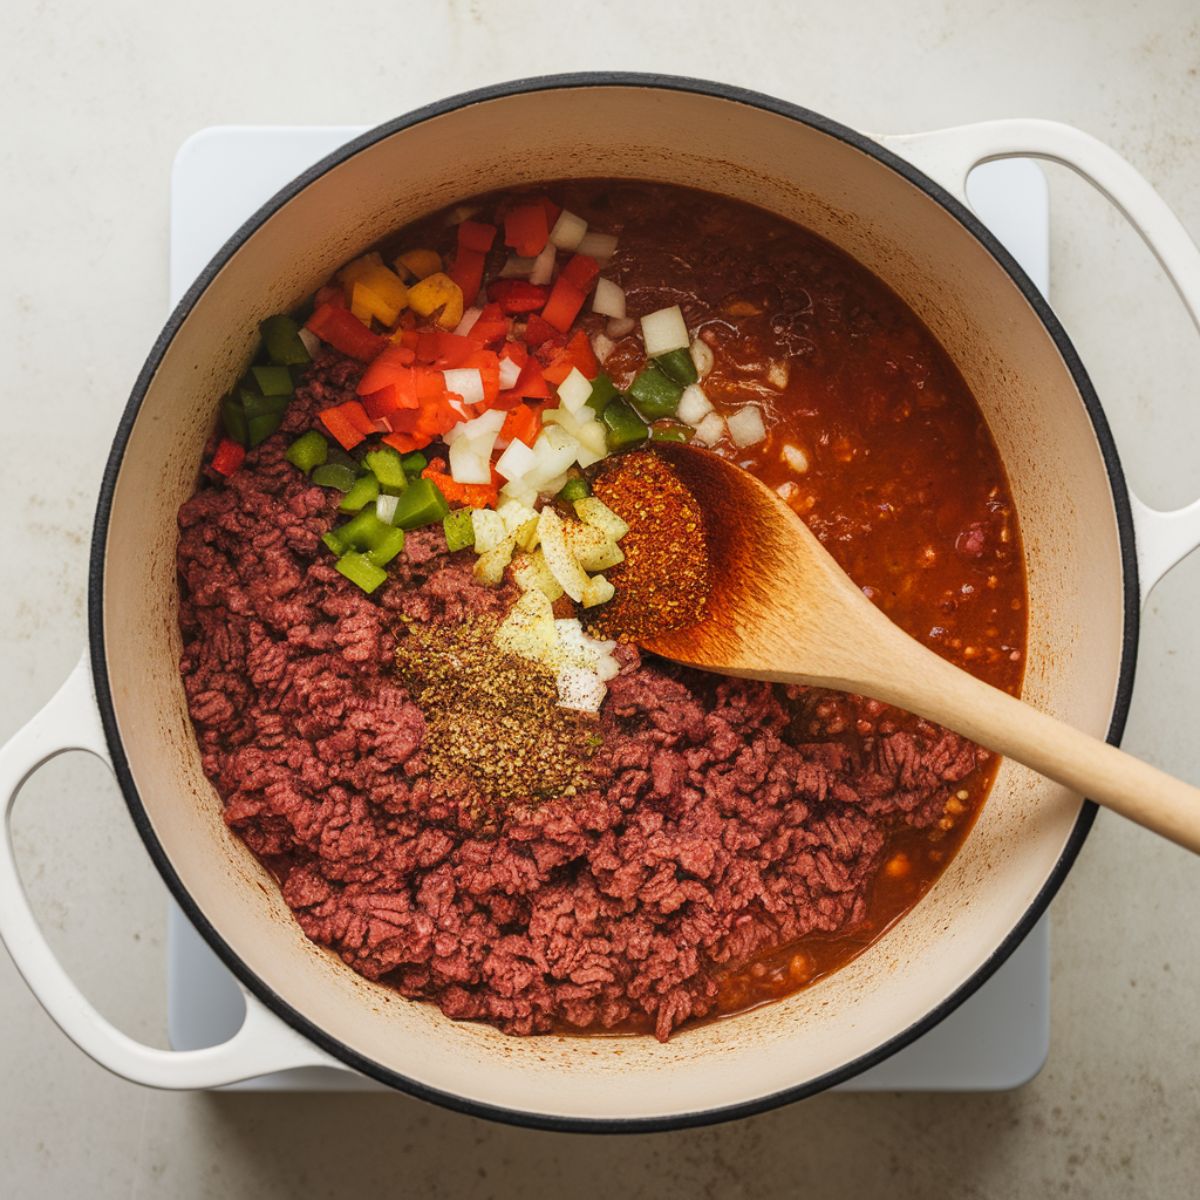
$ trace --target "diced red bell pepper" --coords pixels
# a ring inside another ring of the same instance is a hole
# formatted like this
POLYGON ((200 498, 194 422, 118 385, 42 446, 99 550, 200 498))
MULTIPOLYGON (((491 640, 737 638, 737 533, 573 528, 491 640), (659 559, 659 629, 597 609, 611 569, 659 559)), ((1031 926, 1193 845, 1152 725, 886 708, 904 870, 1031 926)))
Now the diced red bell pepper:
POLYGON ((228 438, 222 438, 215 451, 210 465, 212 469, 225 476, 229 477, 239 469, 243 463, 246 455, 246 450, 244 446, 228 438))
POLYGON ((529 317, 526 327, 525 342, 529 347, 535 348, 547 341, 560 338, 560 333, 555 327, 551 325, 541 316, 534 314, 529 317))
POLYGON ((358 395, 370 395, 393 384, 406 382, 412 375, 411 366, 414 356, 413 351, 401 345, 390 345, 373 360, 364 373, 356 389, 358 395))
POLYGON ((560 276, 556 281, 541 315, 546 322, 562 333, 567 333, 581 309, 586 298, 585 293, 568 280, 560 276))
POLYGON ((458 503, 474 508, 494 507, 498 500, 498 487, 494 484, 465 484, 454 480, 450 474, 436 468, 444 465, 443 460, 435 458, 422 472, 422 477, 431 480, 448 501, 458 503))
POLYGON ((518 440, 531 448, 541 429, 541 413, 523 403, 510 410, 500 431, 500 437, 509 441, 518 440))
POLYGON ((306 327, 317 336, 342 353, 369 363, 389 345, 386 338, 376 335, 346 309, 327 302, 317 308, 306 323, 306 327))
POLYGON ((548 288, 517 279, 499 279, 489 284, 488 292, 491 299, 499 304, 503 312, 511 315, 535 312, 543 308, 550 294, 548 288))
POLYGON ((459 286, 462 292, 464 304, 469 305, 473 304, 482 284, 485 261, 485 257, 483 253, 461 245, 456 254, 454 262, 447 275, 459 286))
POLYGON ((548 229, 552 230, 562 210, 561 206, 557 205, 548 197, 543 197, 538 198, 546 214, 548 229))
POLYGON ((440 369, 454 368, 462 365, 478 348, 474 341, 467 337, 443 331, 424 331, 419 336, 417 351, 417 357, 423 362, 435 365, 440 369))
POLYGON ((599 366, 586 333, 580 329, 562 350, 557 351, 549 365, 544 368, 544 378, 556 386, 565 380, 573 368, 578 368, 587 379, 594 379, 599 372, 599 366))
POLYGON ((394 432, 386 435, 382 439, 383 443, 403 453, 410 453, 428 446, 433 440, 432 436, 403 432, 394 432))
POLYGON ((377 431, 375 423, 359 401, 347 401, 342 404, 319 411, 318 416, 329 431, 344 449, 349 450, 360 443, 367 436, 377 431))
POLYGON ((529 353, 527 348, 523 343, 515 341, 508 341, 499 349, 499 358, 512 360, 519 367, 524 367, 529 358, 529 353))
POLYGON ((565 279, 585 294, 591 289, 599 273, 599 263, 590 256, 576 253, 563 267, 560 274, 560 278, 565 279))
POLYGON ((541 202, 535 201, 512 209, 504 218, 505 244, 513 248, 518 255, 525 257, 535 257, 545 246, 549 235, 548 212, 541 202))
POLYGON ((536 358, 530 356, 523 367, 516 383, 513 388, 500 393, 493 407, 502 410, 510 410, 523 400, 549 400, 551 396, 549 385, 544 377, 542 367, 536 358))
POLYGON ((490 250, 497 232, 496 226, 471 220, 465 220, 459 223, 457 230, 457 243, 460 248, 485 254, 490 250))
POLYGON ((486 347, 502 341, 507 337, 509 330, 509 322, 499 304, 489 303, 483 309, 479 317, 466 336, 479 347, 486 347))
POLYGON ((349 308, 345 295, 345 289, 339 284, 325 284, 314 295, 314 308, 318 308, 328 303, 332 304, 337 307, 349 308))

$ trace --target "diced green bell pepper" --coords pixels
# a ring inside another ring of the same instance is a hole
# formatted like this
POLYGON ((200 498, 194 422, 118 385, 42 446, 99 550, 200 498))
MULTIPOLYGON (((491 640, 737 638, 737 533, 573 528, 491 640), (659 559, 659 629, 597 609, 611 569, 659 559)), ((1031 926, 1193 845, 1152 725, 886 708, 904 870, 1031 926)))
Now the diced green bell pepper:
POLYGON ((243 446, 247 445, 247 430, 245 413, 242 407, 239 396, 229 395, 222 400, 221 407, 222 423, 226 433, 230 439, 243 446))
POLYGON ((617 398, 607 405, 601 419, 606 428, 606 442, 610 450, 620 450, 639 443, 647 439, 649 435, 649 428, 623 398, 617 398))
POLYGON ((474 546, 474 530, 472 516, 474 510, 470 508, 461 508, 446 514, 442 521, 448 549, 453 552, 474 546))
POLYGON ((665 424, 652 427, 650 435, 651 440, 663 442, 686 442, 690 441, 694 433, 691 427, 678 424, 665 424))
POLYGON ((428 466, 428 461, 425 455, 420 452, 414 452, 403 456, 402 463, 405 471, 409 476, 418 475, 428 466))
POLYGON ((356 482, 356 473, 354 469, 338 462, 328 462, 314 469, 311 476, 311 482, 320 486, 334 488, 343 492, 349 492, 356 482))
POLYGON ((399 495, 408 488, 408 480, 401 455, 391 447, 381 446, 370 450, 364 456, 364 464, 375 476, 383 493, 389 495, 399 495))
POLYGON ((329 447, 326 438, 316 430, 310 430, 293 441, 286 452, 286 459, 306 474, 325 464, 328 458, 329 447))
POLYGON ((339 511, 346 513, 357 513, 369 504, 373 504, 380 492, 379 480, 372 474, 367 474, 356 479, 339 504, 339 511))
POLYGON ((382 567, 402 550, 405 540, 403 531, 381 520, 372 509, 365 509, 334 531, 346 546, 366 553, 371 562, 382 567))
POLYGON ((335 565, 340 573, 366 593, 370 594, 380 586, 387 578, 387 573, 368 556, 353 550, 349 550, 342 554, 335 565))
POLYGON ((684 387, 698 381, 698 374, 689 349, 678 349, 656 357, 653 361, 667 377, 684 387))
POLYGON ((585 403, 598 417, 602 414, 607 406, 617 394, 617 390, 610 376, 605 372, 601 371, 592 382, 592 391, 585 403))
POLYGON ((278 429, 287 406, 289 397, 285 396, 264 396, 248 386, 240 386, 236 393, 245 416, 247 435, 246 445, 251 448, 260 444, 278 429))
POLYGON ((651 364, 644 368, 635 379, 629 390, 629 394, 639 413, 647 422, 675 414, 683 390, 682 386, 666 376, 657 366, 651 364))
POLYGON ((591 488, 585 476, 580 475, 571 478, 566 482, 557 494, 556 499, 569 503, 591 496, 591 488))
POLYGON ((335 529, 331 529, 322 535, 322 542, 333 554, 339 556, 346 551, 347 545, 339 534, 335 529))
POLYGON ((450 509, 445 498, 433 482, 426 478, 416 478, 399 498, 392 524, 404 529, 413 529, 435 523, 443 519, 450 509))
POLYGON ((311 357, 299 335, 300 326, 292 317, 285 315, 276 315, 265 320, 260 327, 266 352, 272 363, 284 366, 306 364, 311 361, 311 357))
POLYGON ((291 396, 294 390, 291 374, 286 366, 275 365, 254 365, 250 367, 249 375, 260 394, 267 397, 282 396, 291 396))

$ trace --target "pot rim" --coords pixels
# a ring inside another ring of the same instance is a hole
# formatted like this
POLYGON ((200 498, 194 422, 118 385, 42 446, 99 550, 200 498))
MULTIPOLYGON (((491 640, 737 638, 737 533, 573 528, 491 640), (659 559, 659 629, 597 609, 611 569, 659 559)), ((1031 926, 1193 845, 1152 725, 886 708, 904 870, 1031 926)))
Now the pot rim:
POLYGON ((754 1115, 824 1091, 880 1063, 934 1027, 977 991, 1012 954, 1047 908, 1074 863, 1095 818, 1097 805, 1085 799, 1061 856, 1021 919, 976 972, 925 1016, 868 1053, 804 1083, 732 1105, 659 1117, 598 1118, 561 1116, 501 1107, 430 1087, 363 1056, 309 1020, 253 973, 209 922, 182 883, 155 832, 132 776, 115 713, 104 646, 104 589, 105 549, 115 488, 131 431, 146 393, 173 338, 213 279, 262 223, 325 173, 393 134, 474 104, 540 91, 604 87, 640 88, 695 93, 755 108, 796 121, 854 147, 913 184, 969 230, 1017 286, 1051 336, 1078 390, 1094 430, 1109 481, 1118 527, 1124 607, 1121 659, 1107 740, 1116 745, 1126 724, 1134 678, 1139 632, 1139 588, 1132 512, 1122 466, 1105 414, 1081 360, 1047 302, 1006 249, 969 209, 923 172, 866 135, 805 108, 737 86, 693 78, 652 73, 602 71, 527 77, 450 96, 370 129, 314 164, 276 193, 236 230, 187 290, 153 344, 122 414, 102 479, 93 528, 88 575, 88 639, 97 704, 119 786, 136 829, 171 894, 221 961, 256 998, 296 1031, 347 1066, 390 1087, 459 1112, 521 1126, 565 1132, 634 1133, 697 1127, 754 1115))

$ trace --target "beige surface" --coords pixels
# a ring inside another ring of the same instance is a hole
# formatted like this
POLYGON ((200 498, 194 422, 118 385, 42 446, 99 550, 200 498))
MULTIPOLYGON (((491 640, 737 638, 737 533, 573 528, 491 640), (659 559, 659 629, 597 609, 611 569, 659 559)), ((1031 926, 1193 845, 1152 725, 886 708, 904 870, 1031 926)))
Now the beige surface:
MULTIPOLYGON (((800 5, 755 3, 733 20, 729 4, 386 4, 194 5, 55 6, 22 2, 7 9, 0 59, 7 118, 0 142, 6 433, 11 446, 0 481, 7 521, 0 567, 0 737, 6 736, 52 692, 82 645, 86 531, 108 437, 165 307, 167 171, 178 142, 213 122, 332 123, 379 120, 458 88, 538 71, 621 66, 719 77, 774 92, 869 130, 905 131, 1006 114, 1059 117, 1108 139, 1147 174, 1193 231, 1200 231, 1200 21, 1190 0, 1144 6, 1104 3, 831 6, 801 15, 800 5)), ((1031 1086, 1006 1096, 826 1097, 727 1128, 610 1141, 500 1129, 397 1098, 178 1096, 147 1093, 107 1076, 62 1039, 4 959, 0 963, 0 1169, 4 1195, 334 1196, 367 1190, 410 1195, 794 1195, 1193 1195, 1199 1162, 1197 862, 1113 818, 1103 818, 1056 906, 1051 1061, 1031 1086)), ((1200 426, 1195 388, 1200 345, 1143 249, 1079 182, 1054 173, 1054 298, 1103 395, 1134 481, 1153 504, 1179 503, 1200 491, 1200 426)), ((131 1033, 163 1040, 162 891, 102 769, 95 763, 61 759, 29 784, 15 822, 27 879, 50 935, 91 995, 131 1033)), ((1194 713, 1200 698, 1200 637, 1194 628, 1200 561, 1192 561, 1159 590, 1146 615, 1139 680, 1126 746, 1161 766, 1200 779, 1194 713)))

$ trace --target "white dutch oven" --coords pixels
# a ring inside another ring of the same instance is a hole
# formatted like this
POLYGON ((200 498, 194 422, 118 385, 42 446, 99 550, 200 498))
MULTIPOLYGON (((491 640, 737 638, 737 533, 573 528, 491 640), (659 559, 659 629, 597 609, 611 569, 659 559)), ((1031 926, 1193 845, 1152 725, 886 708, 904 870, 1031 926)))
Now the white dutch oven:
POLYGON ((1129 495, 1099 402, 1063 330, 1020 269, 966 208, 963 185, 974 164, 1011 156, 1042 157, 1077 169, 1122 208, 1167 268, 1194 317, 1200 312, 1200 254, 1162 200, 1117 154, 1074 128, 1033 120, 995 122, 929 134, 873 139, 785 103, 718 85, 650 76, 584 75, 523 82, 457 97, 380 127, 331 155, 275 197, 220 252, 174 312, 136 384, 116 437, 96 516, 90 583, 90 657, 0 755, 0 786, 9 801, 37 765, 66 748, 86 749, 112 763, 140 834, 177 901, 246 989, 247 1021, 224 1046, 179 1053, 144 1047, 110 1026, 68 979, 34 922, 6 839, 0 859, 0 933, 29 985, 62 1029, 95 1060, 130 1080, 166 1088, 209 1087, 293 1066, 344 1064, 395 1087, 478 1114, 556 1128, 630 1130, 691 1124, 742 1115, 816 1092, 879 1062, 943 1018, 998 967, 1046 907, 1082 843, 1095 810, 1082 799, 1008 762, 963 850, 911 915, 848 967, 811 989, 732 1020, 682 1032, 664 1046, 649 1038, 510 1038, 484 1025, 457 1023, 362 978, 305 939, 269 877, 222 822, 220 800, 202 773, 177 669, 175 511, 192 491, 218 397, 245 366, 260 318, 295 306, 345 260, 396 227, 472 192, 568 176, 641 177, 697 186, 757 204, 813 229, 882 277, 933 330, 976 394, 1010 474, 1027 551, 1030 604, 1026 699, 1082 729, 1115 741, 1122 730, 1133 674, 1140 603, 1155 581, 1200 540, 1200 503, 1175 513, 1154 512, 1129 495))

